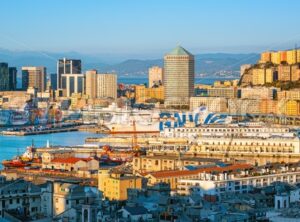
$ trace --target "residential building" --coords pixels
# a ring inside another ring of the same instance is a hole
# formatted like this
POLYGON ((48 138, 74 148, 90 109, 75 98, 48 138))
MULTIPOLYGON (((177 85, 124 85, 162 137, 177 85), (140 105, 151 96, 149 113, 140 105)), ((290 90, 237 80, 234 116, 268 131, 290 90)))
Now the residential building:
POLYGON ((269 166, 264 166, 263 168, 255 167, 251 170, 247 169, 233 172, 204 172, 200 174, 197 179, 183 179, 178 181, 178 193, 181 194, 187 195, 191 192, 195 192, 206 199, 215 200, 220 200, 223 194, 227 192, 236 193, 247 193, 252 191, 256 188, 260 188, 269 186, 273 183, 286 182, 284 183, 295 184, 300 182, 300 175, 299 166, 292 166, 291 168, 287 166, 270 164, 269 166))
POLYGON ((88 70, 90 71, 86 71, 85 79, 86 83, 86 94, 90 99, 94 99, 97 98, 97 70, 88 70))
POLYGON ((228 99, 228 110, 229 114, 256 114, 260 113, 260 99, 228 99))
POLYGON ((22 67, 22 88, 25 90, 30 87, 36 88, 38 92, 44 92, 46 89, 46 68, 42 66, 36 67, 38 66, 31 66, 29 67, 22 67))
POLYGON ((125 220, 129 220, 133 222, 148 221, 152 219, 152 214, 143 206, 126 206, 124 207, 117 212, 120 214, 121 214, 121 218, 125 220))
POLYGON ((277 94, 277 99, 279 100, 283 99, 292 100, 300 100, 300 89, 293 89, 291 90, 287 90, 289 91, 283 90, 285 91, 279 91, 277 94))
POLYGON ((277 93, 277 91, 280 91, 280 89, 272 87, 244 87, 238 89, 238 98, 245 99, 273 99, 276 97, 277 93))
POLYGON ((206 106, 210 112, 227 112, 227 99, 222 97, 191 97, 190 100, 190 110, 194 110, 199 107, 202 106, 206 106))
POLYGON ((156 66, 152 66, 154 67, 150 67, 148 71, 148 75, 149 83, 148 87, 151 88, 154 86, 158 86, 163 85, 163 68, 156 66))
POLYGON ((119 173, 113 173, 108 169, 100 169, 98 173, 98 189, 102 192, 103 192, 104 197, 108 198, 110 200, 115 200, 120 201, 127 200, 128 196, 127 195, 127 189, 131 188, 138 189, 142 189, 142 179, 143 178, 132 175, 127 175, 119 173))
POLYGON ((133 160, 133 171, 136 172, 153 172, 171 170, 177 170, 182 169, 186 166, 194 166, 209 165, 213 165, 217 162, 221 160, 212 158, 188 157, 182 157, 178 155, 145 155, 147 156, 142 156, 134 157, 133 160))
POLYGON ((182 47, 178 46, 173 50, 169 53, 164 56, 164 80, 163 80, 165 88, 165 106, 168 107, 174 106, 177 107, 188 107, 189 103, 189 98, 193 96, 194 92, 194 72, 195 67, 194 62, 194 56, 182 47))
POLYGON ((271 83, 277 80, 278 80, 278 72, 275 67, 269 67, 271 68, 266 68, 265 71, 265 83, 271 83))
POLYGON ((62 79, 62 75, 65 74, 77 74, 81 73, 82 70, 81 65, 81 60, 79 60, 63 58, 64 59, 59 59, 57 63, 57 86, 59 89, 63 88, 62 79))
POLYGON ((271 62, 271 52, 267 52, 269 51, 261 53, 260 63, 264 63, 271 62))
POLYGON ((70 97, 71 97, 73 93, 78 93, 83 95, 85 86, 83 85, 85 84, 84 77, 85 79, 84 74, 63 74, 61 75, 62 83, 62 89, 65 89, 65 95, 63 96, 70 97))
POLYGON ((115 99, 117 99, 117 75, 115 74, 98 74, 97 77, 97 96, 98 98, 109 97, 115 99))
POLYGON ((18 216, 22 218, 28 218, 36 216, 41 213, 41 189, 37 186, 31 183, 21 179, 7 181, 5 176, 0 176, 0 184, 1 200, 2 204, 0 206, 0 217, 4 217, 8 214, 12 214, 18 216))
POLYGON ((237 88, 235 87, 221 87, 217 88, 208 88, 207 91, 209 97, 215 97, 232 98, 236 98, 237 96, 237 88))
POLYGON ((255 85, 264 85, 266 82, 266 69, 264 68, 254 68, 252 71, 252 84, 255 85))
POLYGON ((147 89, 145 85, 136 85, 135 87, 134 85, 135 91, 135 102, 138 103, 144 103, 153 101, 162 102, 164 99, 164 86, 160 86, 156 87, 148 88, 147 89))
POLYGON ((192 170, 183 170, 165 171, 151 172, 143 174, 144 177, 148 179, 148 185, 151 186, 158 183, 165 183, 170 184, 170 188, 173 190, 178 190, 178 182, 182 180, 183 179, 195 179, 199 178, 199 174, 203 173, 204 172, 223 172, 234 171, 253 168, 252 167, 252 165, 248 164, 231 164, 233 165, 217 166, 209 166, 196 169, 192 170))
POLYGON ((101 199, 101 193, 96 189, 91 187, 87 187, 72 183, 61 181, 54 181, 53 184, 53 214, 56 219, 60 218, 61 219, 66 218, 70 221, 74 222, 79 221, 96 221, 97 213, 100 206, 101 199), (90 208, 91 212, 85 212, 93 214, 93 220, 83 220, 84 210, 88 206, 95 206, 90 208))
POLYGON ((278 80, 281 81, 291 81, 291 67, 290 65, 286 65, 282 64, 278 66, 278 80))

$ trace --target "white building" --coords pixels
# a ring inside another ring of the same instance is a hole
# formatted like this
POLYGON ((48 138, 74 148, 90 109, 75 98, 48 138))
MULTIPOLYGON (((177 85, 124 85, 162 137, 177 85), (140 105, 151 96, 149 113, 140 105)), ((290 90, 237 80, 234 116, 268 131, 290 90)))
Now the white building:
POLYGON ((295 134, 291 132, 288 127, 277 127, 255 126, 245 126, 233 124, 227 126, 223 125, 205 125, 197 127, 190 127, 164 128, 162 132, 161 131, 161 136, 165 137, 174 138, 174 137, 179 138, 188 138, 211 137, 239 137, 239 138, 243 137, 268 138, 274 136, 291 138, 295 138, 295 134))
MULTIPOLYGON (((274 182, 285 182, 291 184, 295 184, 300 182, 300 168, 292 170, 288 170, 283 167, 280 171, 276 171, 271 169, 266 169, 259 172, 253 171, 257 174, 251 173, 248 170, 242 171, 241 170, 239 174, 235 172, 231 174, 230 172, 217 174, 215 173, 201 173, 198 179, 185 179, 179 180, 177 186, 179 194, 189 195, 192 191, 197 193, 203 197, 207 196, 212 197, 221 198, 221 195, 226 192, 242 193, 246 193, 253 190, 254 187, 263 187, 271 185, 274 182)), ((298 199, 299 201, 299 193, 298 195, 293 195, 298 199)))

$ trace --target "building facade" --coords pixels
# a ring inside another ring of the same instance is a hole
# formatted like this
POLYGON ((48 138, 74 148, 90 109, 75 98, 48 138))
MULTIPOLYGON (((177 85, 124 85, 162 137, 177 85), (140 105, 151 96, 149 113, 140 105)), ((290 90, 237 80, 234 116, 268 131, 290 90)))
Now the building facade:
POLYGON ((82 70, 81 65, 81 60, 72 59, 62 58, 64 59, 59 59, 57 63, 57 86, 58 88, 62 88, 62 75, 65 74, 76 74, 81 73, 82 70))
POLYGON ((150 67, 148 73, 149 83, 148 87, 151 88, 154 86, 158 86, 163 85, 163 68, 156 66, 152 66, 154 67, 150 67))
POLYGON ((116 99, 117 97, 117 75, 115 74, 98 74, 97 77, 97 96, 98 98, 109 97, 116 99))
POLYGON ((181 107, 185 106, 188 107, 189 103, 189 98, 193 96, 194 92, 194 56, 182 47, 178 46, 164 57, 164 75, 165 97, 165 107, 181 107))
POLYGON ((90 71, 86 71, 85 82, 86 80, 86 94, 90 99, 94 99, 97 98, 97 70, 88 70, 90 71))
POLYGON ((35 88, 36 88, 38 92, 44 92, 46 89, 46 68, 42 66, 39 67, 33 66, 29 67, 22 67, 22 88, 25 90, 30 87, 35 88))
POLYGON ((65 96, 67 97, 71 97, 73 93, 85 94, 84 93, 84 83, 85 85, 84 75, 82 74, 63 74, 61 75, 62 81, 62 89, 66 90, 65 91, 65 96))

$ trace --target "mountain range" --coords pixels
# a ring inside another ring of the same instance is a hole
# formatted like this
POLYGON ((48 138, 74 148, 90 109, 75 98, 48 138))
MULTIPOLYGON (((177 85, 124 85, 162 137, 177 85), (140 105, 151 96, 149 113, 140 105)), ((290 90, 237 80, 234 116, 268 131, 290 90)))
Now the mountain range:
MULTIPOLYGON (((109 56, 103 55, 89 55, 75 52, 59 53, 25 51, 13 51, 2 49, 0 49, 0 62, 5 62, 9 63, 9 66, 14 66, 21 70, 21 66, 43 66, 47 67, 47 73, 56 73, 56 63, 58 59, 64 57, 68 58, 81 59, 82 61, 83 71, 91 69, 97 69, 99 73, 114 72, 121 76, 127 76, 133 78, 137 76, 146 76, 148 72, 148 68, 155 65, 159 66, 163 66, 163 58, 153 59, 130 59, 122 61, 118 61, 109 56)), ((195 68, 196 76, 207 78, 214 77, 230 77, 239 76, 240 65, 249 63, 251 64, 256 63, 259 58, 259 54, 255 53, 236 54, 228 53, 207 53, 203 54, 195 54, 195 68)))

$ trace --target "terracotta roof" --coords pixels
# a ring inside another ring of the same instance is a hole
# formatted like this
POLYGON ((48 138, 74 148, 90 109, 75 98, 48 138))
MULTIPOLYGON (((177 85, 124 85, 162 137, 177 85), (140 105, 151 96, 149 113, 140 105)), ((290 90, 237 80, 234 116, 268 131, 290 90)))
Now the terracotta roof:
POLYGON ((73 157, 70 157, 66 158, 55 158, 50 162, 55 163, 69 163, 74 164, 81 160, 84 161, 88 162, 89 161, 93 159, 91 158, 81 158, 73 157))
POLYGON ((162 171, 150 173, 146 173, 143 175, 148 176, 146 175, 152 176, 156 178, 165 178, 182 176, 197 175, 200 173, 205 172, 209 173, 212 172, 219 172, 234 171, 248 169, 253 167, 252 165, 248 164, 232 164, 234 165, 230 165, 223 167, 216 166, 212 167, 202 168, 194 170, 182 170, 166 171, 162 171))

